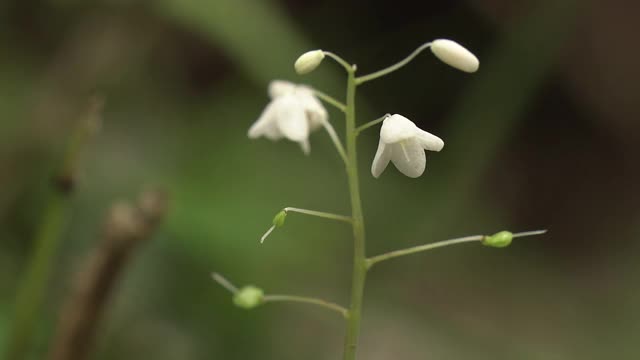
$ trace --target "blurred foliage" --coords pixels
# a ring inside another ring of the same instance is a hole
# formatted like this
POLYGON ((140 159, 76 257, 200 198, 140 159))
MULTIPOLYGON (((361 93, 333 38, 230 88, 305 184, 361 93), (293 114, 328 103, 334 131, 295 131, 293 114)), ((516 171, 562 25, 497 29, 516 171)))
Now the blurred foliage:
MULTIPOLYGON (((343 224, 293 215, 261 246, 257 241, 277 211, 287 205, 348 214, 346 176, 326 134, 313 134, 311 155, 306 158, 292 142, 248 141, 246 131, 266 103, 266 86, 273 77, 307 82, 339 97, 344 93, 341 70, 329 62, 304 79, 294 75, 292 63, 301 52, 318 47, 341 54, 357 63, 364 74, 402 58, 418 44, 436 37, 453 37, 479 54, 482 70, 471 77, 447 68, 425 55, 398 73, 361 88, 359 121, 398 111, 446 140, 444 152, 430 156, 426 176, 411 181, 390 168, 378 181, 367 175, 377 140, 375 129, 361 137, 360 154, 369 254, 461 235, 552 226, 544 239, 516 241, 504 251, 469 245, 382 264, 370 274, 366 296, 361 359, 495 359, 636 358, 633 336, 640 328, 640 320, 633 308, 640 295, 630 241, 599 247, 603 237, 577 238, 586 206, 570 204, 560 213, 552 202, 576 186, 576 178, 559 176, 576 164, 564 161, 556 169, 544 165, 574 141, 597 149, 599 142, 591 140, 584 110, 578 103, 560 109, 552 100, 568 90, 562 84, 562 55, 576 40, 574 32, 588 5, 574 1, 516 4, 518 14, 507 19, 489 16, 490 2, 433 2, 422 4, 355 1, 351 3, 235 0, 127 1, 82 2, 78 1, 8 1, 0 5, 0 238, 0 339, 7 339, 15 295, 45 203, 43 196, 81 103, 95 91, 107 97, 102 130, 85 154, 67 228, 49 276, 49 287, 34 348, 34 358, 43 358, 61 300, 68 294, 70 275, 99 236, 105 211, 118 198, 132 198, 146 184, 161 185, 171 193, 171 211, 159 235, 146 245, 128 269, 104 319, 96 345, 95 359, 190 359, 221 358, 334 359, 340 353, 343 324, 339 316, 306 306, 272 304, 250 311, 235 308, 228 293, 211 282, 209 272, 218 270, 239 285, 254 284, 270 292, 303 294, 347 303, 351 254, 350 229, 343 224), (555 131, 565 110, 573 120, 568 137, 556 141, 538 135, 555 131), (545 202, 529 211, 529 201, 541 196, 545 202), (539 114, 557 122, 541 122, 539 114)), ((601 223, 597 230, 614 238, 637 239, 639 213, 636 206, 625 217, 601 223)), ((329 108, 334 127, 341 130, 341 114, 329 108)), ((637 189, 606 187, 610 191, 637 196, 637 189)))

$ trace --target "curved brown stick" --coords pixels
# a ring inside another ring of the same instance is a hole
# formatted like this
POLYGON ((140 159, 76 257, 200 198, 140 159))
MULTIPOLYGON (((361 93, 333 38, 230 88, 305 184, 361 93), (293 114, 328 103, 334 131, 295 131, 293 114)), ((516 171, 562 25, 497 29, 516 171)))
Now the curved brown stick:
POLYGON ((105 306, 119 278, 136 247, 151 237, 163 218, 166 210, 166 195, 158 191, 145 191, 135 205, 127 202, 117 202, 111 207, 105 223, 102 237, 95 250, 87 256, 84 264, 77 272, 72 292, 62 309, 49 355, 49 360, 81 360, 86 358, 91 348, 94 334, 105 306))

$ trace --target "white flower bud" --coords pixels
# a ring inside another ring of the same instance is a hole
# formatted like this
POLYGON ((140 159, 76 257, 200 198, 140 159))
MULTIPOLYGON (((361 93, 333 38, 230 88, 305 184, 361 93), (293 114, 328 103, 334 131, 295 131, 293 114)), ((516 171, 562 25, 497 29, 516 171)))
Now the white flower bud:
POLYGON ((430 48, 436 57, 445 63, 464 72, 472 73, 477 71, 479 67, 479 61, 475 55, 474 55, 468 50, 459 44, 451 40, 443 39, 438 39, 433 41, 430 48))
POLYGON ((295 62, 294 67, 297 73, 302 75, 310 72, 314 70, 321 63, 325 56, 323 50, 313 50, 305 53, 300 56, 295 62))

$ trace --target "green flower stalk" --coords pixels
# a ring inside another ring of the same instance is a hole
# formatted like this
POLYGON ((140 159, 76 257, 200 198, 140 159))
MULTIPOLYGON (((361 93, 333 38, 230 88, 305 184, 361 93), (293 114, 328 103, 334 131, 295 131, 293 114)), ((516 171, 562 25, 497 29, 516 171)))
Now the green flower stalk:
POLYGON ((279 80, 273 81, 269 86, 270 103, 249 130, 249 138, 265 137, 273 141, 287 139, 300 144, 304 154, 310 151, 310 135, 315 129, 325 128, 345 165, 350 196, 351 214, 347 216, 306 209, 287 207, 276 214, 271 226, 261 238, 262 243, 275 229, 284 226, 288 211, 349 223, 352 228, 354 246, 350 303, 345 307, 319 299, 292 295, 266 295, 258 288, 250 286, 239 289, 218 274, 213 274, 213 279, 233 294, 233 303, 244 308, 252 308, 263 303, 277 301, 298 302, 321 306, 341 313, 345 319, 346 328, 343 353, 343 360, 355 360, 357 351, 365 286, 367 274, 373 265, 385 260, 452 245, 473 242, 499 248, 508 246, 514 238, 542 234, 545 230, 517 233, 503 231, 490 236, 477 235, 447 240, 395 251, 367 258, 365 225, 359 184, 357 140, 359 134, 382 123, 378 148, 372 162, 371 173, 377 179, 391 162, 405 176, 416 178, 422 175, 426 168, 426 151, 440 152, 444 146, 444 140, 417 127, 414 122, 399 114, 387 114, 377 119, 358 126, 356 119, 356 89, 363 84, 385 76, 405 66, 419 54, 429 48, 438 59, 459 70, 470 73, 478 71, 479 61, 471 52, 454 41, 442 39, 424 43, 404 59, 384 69, 362 76, 356 76, 356 67, 332 52, 315 50, 304 53, 296 61, 294 66, 297 73, 306 74, 317 68, 325 57, 332 59, 346 71, 346 98, 343 102, 316 89, 279 80), (328 113, 320 101, 327 103, 344 113, 345 119, 344 144, 329 121, 328 113))

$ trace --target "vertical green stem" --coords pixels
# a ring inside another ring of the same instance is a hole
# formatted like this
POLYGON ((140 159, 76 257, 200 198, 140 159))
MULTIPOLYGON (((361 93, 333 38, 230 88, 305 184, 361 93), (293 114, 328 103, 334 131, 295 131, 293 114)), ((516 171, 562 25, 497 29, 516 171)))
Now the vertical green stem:
POLYGON ((347 170, 352 211, 352 221, 354 240, 354 253, 351 298, 344 347, 344 360, 355 360, 356 352, 360 328, 362 302, 367 269, 366 264, 364 219, 362 213, 359 185, 357 161, 356 140, 355 95, 356 87, 355 70, 351 67, 348 72, 346 111, 346 134, 348 159, 347 170))
POLYGON ((28 264, 26 273, 17 292, 13 323, 5 355, 7 360, 16 360, 28 357, 29 349, 39 313, 38 311, 42 305, 51 267, 51 263, 58 247, 61 232, 66 220, 68 199, 66 194, 54 192, 50 196, 44 215, 36 236, 34 253, 28 264))
POLYGON ((104 100, 98 96, 89 98, 86 109, 82 112, 65 151, 60 168, 56 170, 55 178, 50 179, 56 181, 46 184, 50 187, 45 210, 35 236, 33 253, 28 261, 26 270, 17 290, 12 329, 7 341, 4 360, 20 360, 28 357, 33 336, 37 329, 39 317, 39 311, 45 299, 47 286, 54 258, 59 247, 63 230, 69 215, 70 198, 75 186, 75 178, 83 150, 99 127, 101 111, 104 100))

